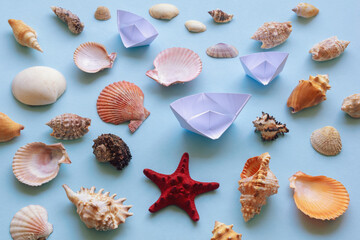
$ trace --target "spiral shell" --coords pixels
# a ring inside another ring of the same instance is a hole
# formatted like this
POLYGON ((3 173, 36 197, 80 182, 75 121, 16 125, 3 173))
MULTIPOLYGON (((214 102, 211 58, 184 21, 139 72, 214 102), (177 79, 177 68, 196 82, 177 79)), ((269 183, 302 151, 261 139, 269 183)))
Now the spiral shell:
POLYGON ((214 21, 218 23, 225 23, 229 22, 233 19, 233 15, 232 14, 228 14, 219 9, 215 9, 217 10, 212 10, 208 12, 213 18, 214 21))
POLYGON ((320 129, 315 130, 312 134, 310 138, 311 143, 314 149, 320 153, 329 156, 331 156, 339 154, 342 148, 342 144, 340 135, 338 131, 333 127, 329 126, 327 126, 320 129))
POLYGON ((17 42, 23 46, 27 46, 27 47, 35 49, 41 52, 43 52, 37 40, 37 35, 36 31, 29 26, 25 24, 22 20, 9 19, 8 22, 9 24, 12 28, 14 36, 17 42))
POLYGON ((278 135, 284 135, 284 133, 288 133, 289 131, 286 126, 286 124, 282 124, 281 122, 276 121, 276 119, 272 116, 271 116, 267 113, 262 112, 262 116, 257 118, 252 122, 255 128, 255 132, 260 132, 262 140, 266 141, 270 141, 274 140, 278 138, 278 135))
POLYGON ((354 94, 345 98, 342 104, 341 110, 345 112, 349 115, 354 118, 360 118, 360 94, 354 94))
POLYGON ((266 22, 257 30, 251 38, 252 39, 263 42, 261 48, 266 49, 272 48, 281 44, 287 40, 290 35, 292 31, 292 27, 291 22, 282 22, 284 23, 276 22, 266 22))
POLYGON ((338 40, 337 36, 333 36, 318 43, 313 46, 309 51, 312 55, 312 59, 316 61, 325 61, 333 59, 339 56, 344 52, 348 45, 349 45, 350 41, 338 40))
POLYGON ((20 131, 24 129, 24 126, 15 122, 9 118, 6 114, 0 112, 0 142, 4 142, 9 141, 15 137, 18 136, 20 136, 20 131))
POLYGON ((292 9, 298 16, 306 18, 310 18, 315 16, 319 13, 319 9, 312 5, 308 3, 299 3, 296 7, 292 9))
POLYGON ((241 240, 242 235, 235 232, 232 228, 233 228, 233 224, 231 225, 226 225, 223 223, 216 221, 215 220, 215 225, 213 231, 212 230, 213 236, 211 239, 212 240, 241 240))

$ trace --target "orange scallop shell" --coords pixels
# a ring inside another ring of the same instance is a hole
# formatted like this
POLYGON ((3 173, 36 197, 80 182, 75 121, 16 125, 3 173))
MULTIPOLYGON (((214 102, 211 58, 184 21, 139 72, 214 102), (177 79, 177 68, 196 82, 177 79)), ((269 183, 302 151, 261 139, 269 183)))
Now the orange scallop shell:
POLYGON ((109 85, 103 89, 98 98, 97 103, 97 111, 100 117, 104 122, 116 124, 117 125, 124 122, 130 121, 129 128, 132 133, 136 131, 136 130, 142 123, 151 113, 145 108, 143 104, 144 100, 144 95, 140 88, 136 85, 132 83, 124 81, 120 81, 109 85))
POLYGON ((347 209, 350 201, 348 192, 342 184, 334 179, 324 176, 311 176, 299 171, 290 178, 290 187, 294 189, 294 200, 299 210, 310 217, 322 220, 333 220, 342 215, 347 209))

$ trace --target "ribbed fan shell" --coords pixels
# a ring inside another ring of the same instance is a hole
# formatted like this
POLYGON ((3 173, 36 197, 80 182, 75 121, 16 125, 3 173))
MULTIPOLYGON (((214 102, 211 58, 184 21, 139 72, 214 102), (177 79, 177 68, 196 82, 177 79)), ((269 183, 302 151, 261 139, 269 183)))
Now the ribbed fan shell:
POLYGON ((233 58, 237 56, 238 56, 238 51, 234 46, 227 44, 223 43, 219 43, 215 45, 209 47, 206 52, 210 57, 219 58, 233 58))
POLYGON ((340 135, 338 131, 333 127, 329 126, 327 126, 320 129, 315 130, 312 134, 310 138, 311 143, 314 149, 320 153, 329 156, 336 155, 340 152, 342 148, 342 144, 340 135))

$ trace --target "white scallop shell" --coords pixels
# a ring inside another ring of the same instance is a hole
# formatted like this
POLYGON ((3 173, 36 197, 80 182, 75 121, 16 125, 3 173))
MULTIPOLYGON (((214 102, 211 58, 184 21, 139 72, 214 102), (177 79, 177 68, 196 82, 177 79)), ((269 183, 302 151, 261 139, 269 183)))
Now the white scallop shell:
POLYGON ((185 26, 188 30, 189 32, 193 32, 197 33, 206 31, 206 24, 205 26, 202 22, 194 20, 189 20, 185 22, 185 26))

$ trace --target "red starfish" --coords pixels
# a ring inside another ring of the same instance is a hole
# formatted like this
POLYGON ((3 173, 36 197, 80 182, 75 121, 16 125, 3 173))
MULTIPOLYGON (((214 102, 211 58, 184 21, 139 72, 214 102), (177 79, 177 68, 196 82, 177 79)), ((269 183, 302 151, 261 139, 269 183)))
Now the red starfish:
POLYGON ((150 212, 155 212, 160 210, 170 205, 176 205, 188 213, 188 214, 193 221, 199 221, 199 215, 196 208, 194 200, 197 195, 217 189, 219 187, 219 183, 213 182, 199 182, 194 180, 190 177, 189 170, 189 153, 184 153, 178 166, 176 170, 173 174, 169 175, 158 173, 152 170, 148 169, 144 169, 143 173, 159 187, 161 191, 161 195, 159 198, 149 209, 150 212))

